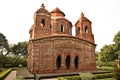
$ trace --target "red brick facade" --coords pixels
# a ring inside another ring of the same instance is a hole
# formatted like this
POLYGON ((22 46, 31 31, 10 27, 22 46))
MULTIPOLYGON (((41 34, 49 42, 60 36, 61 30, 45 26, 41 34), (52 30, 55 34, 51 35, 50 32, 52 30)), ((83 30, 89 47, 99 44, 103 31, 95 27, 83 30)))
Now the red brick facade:
POLYGON ((96 45, 94 43, 94 37, 92 33, 91 25, 91 21, 86 18, 82 12, 80 19, 76 22, 75 26, 76 30, 76 36, 72 36, 72 24, 69 20, 65 18, 65 14, 58 8, 56 8, 50 12, 48 12, 45 8, 43 4, 41 7, 41 8, 36 11, 34 15, 34 23, 31 29, 30 30, 30 37, 28 49, 28 70, 32 73, 34 74, 37 73, 43 74, 48 73, 54 73, 73 72, 90 71, 94 71, 96 70, 95 55, 95 49, 96 45))

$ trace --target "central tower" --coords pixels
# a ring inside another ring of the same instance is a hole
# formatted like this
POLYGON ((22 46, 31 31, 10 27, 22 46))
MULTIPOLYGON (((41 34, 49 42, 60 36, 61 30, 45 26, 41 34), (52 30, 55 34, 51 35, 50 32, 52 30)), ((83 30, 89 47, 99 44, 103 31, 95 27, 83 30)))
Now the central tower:
POLYGON ((50 12, 51 14, 51 18, 52 30, 52 34, 57 34, 60 35, 58 34, 68 35, 72 35, 72 24, 69 20, 65 18, 65 16, 64 12, 63 12, 58 8, 56 8, 50 12))

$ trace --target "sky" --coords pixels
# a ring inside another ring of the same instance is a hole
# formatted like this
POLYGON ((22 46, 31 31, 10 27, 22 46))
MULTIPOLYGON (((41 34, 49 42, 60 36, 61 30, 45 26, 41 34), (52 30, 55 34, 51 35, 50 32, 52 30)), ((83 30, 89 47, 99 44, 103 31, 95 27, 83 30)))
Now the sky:
POLYGON ((92 23, 92 31, 94 35, 95 40, 95 44, 97 44, 96 49, 96 51, 98 51, 106 44, 112 44, 113 42, 114 35, 119 31, 120 31, 120 0, 0 0, 0 33, 3 33, 6 37, 9 43, 13 43, 16 44, 19 42, 25 41, 29 41, 29 29, 30 29, 32 25, 34 20, 33 19, 34 12, 39 9, 42 3, 44 3, 45 7, 48 11, 51 11, 57 7, 64 12, 66 16, 65 17, 72 22, 73 28, 73 35, 75 35, 75 24, 80 17, 80 14, 83 12, 86 18, 87 17, 92 23))

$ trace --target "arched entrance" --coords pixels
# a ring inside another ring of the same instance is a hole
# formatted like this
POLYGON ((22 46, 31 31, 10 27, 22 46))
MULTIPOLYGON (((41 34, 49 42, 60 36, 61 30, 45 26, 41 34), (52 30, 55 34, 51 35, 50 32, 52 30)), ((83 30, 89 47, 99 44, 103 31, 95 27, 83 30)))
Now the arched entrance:
POLYGON ((70 56, 69 54, 66 58, 66 68, 69 69, 70 69, 70 56))
POLYGON ((61 67, 61 56, 59 55, 56 60, 56 65, 57 69, 60 69, 61 67))
POLYGON ((78 69, 78 56, 76 56, 74 60, 74 64, 76 69, 78 69))

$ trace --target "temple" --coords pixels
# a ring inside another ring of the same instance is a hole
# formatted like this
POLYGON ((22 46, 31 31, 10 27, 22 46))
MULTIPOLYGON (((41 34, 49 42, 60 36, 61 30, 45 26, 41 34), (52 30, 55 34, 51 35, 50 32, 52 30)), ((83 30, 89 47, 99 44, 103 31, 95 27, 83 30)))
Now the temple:
POLYGON ((73 26, 71 21, 66 18, 64 12, 59 9, 58 7, 54 9, 50 12, 47 9, 46 11, 45 7, 43 3, 42 5, 34 14, 34 23, 31 28, 29 32, 30 34, 30 38, 28 48, 28 69, 30 73, 35 74, 39 74, 56 73, 75 72, 92 71, 96 71, 95 51, 96 44, 94 42, 94 36, 92 32, 92 23, 89 19, 85 17, 83 13, 81 13, 80 17, 76 22, 75 27, 75 31, 76 35, 74 37, 72 34, 72 28, 73 26))

